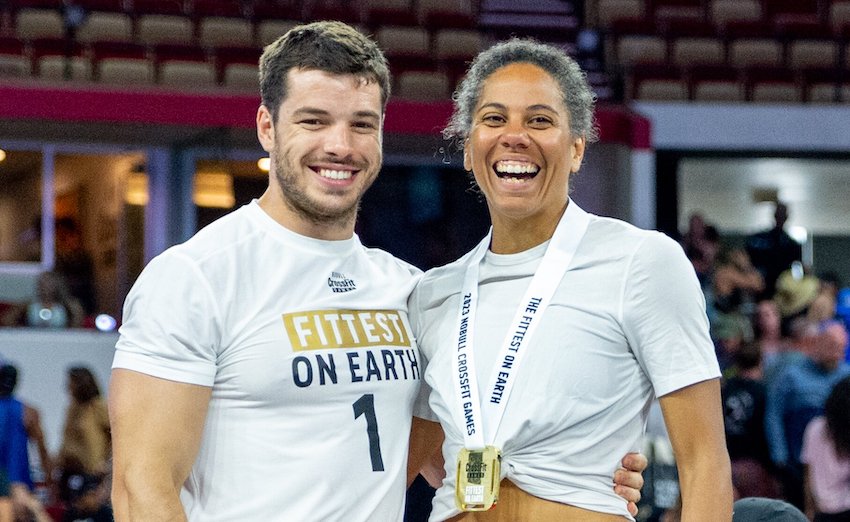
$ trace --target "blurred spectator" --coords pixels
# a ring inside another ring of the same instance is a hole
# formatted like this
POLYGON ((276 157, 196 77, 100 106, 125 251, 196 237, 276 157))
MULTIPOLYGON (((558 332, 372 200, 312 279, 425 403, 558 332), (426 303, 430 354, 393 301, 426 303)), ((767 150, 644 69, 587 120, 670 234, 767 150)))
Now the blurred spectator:
POLYGON ((764 276, 765 288, 762 297, 769 298, 774 295, 777 280, 782 272, 790 268, 793 262, 802 260, 802 246, 785 232, 784 226, 788 218, 788 208, 783 202, 776 202, 774 214, 774 226, 770 229, 749 236, 746 240, 746 250, 753 264, 764 276))
MULTIPOLYGON (((844 288, 838 291, 837 296, 836 315, 843 323, 847 331, 850 332, 850 287, 844 288)), ((850 364, 850 344, 845 349, 845 360, 850 364)))
POLYGON ((720 238, 717 229, 712 225, 706 223, 702 215, 697 212, 690 215, 688 230, 682 235, 681 244, 693 266, 702 286, 707 287, 714 267, 716 258, 720 245, 720 238))
POLYGON ((771 364, 773 360, 779 353, 788 351, 791 348, 789 339, 783 335, 781 327, 781 319, 777 305, 774 300, 761 300, 756 306, 756 313, 753 321, 755 341, 759 347, 762 359, 762 365, 766 366, 771 364))
POLYGON ((850 377, 845 377, 834 386, 827 399, 824 408, 824 416, 813 419, 805 430, 801 461, 806 464, 806 514, 816 522, 850 522, 850 377))
MULTIPOLYGON (((30 465, 28 451, 28 439, 31 434, 38 446, 42 459, 49 463, 44 443, 38 412, 17 399, 14 394, 18 379, 18 372, 16 366, 7 363, 0 365, 0 473, 3 479, 0 483, 0 497, 10 498, 15 520, 28 520, 33 517, 37 522, 49 521, 40 503, 32 494, 33 482, 30 472, 30 465)), ((8 514, 9 503, 4 506, 8 514)))
POLYGON ((66 504, 67 508, 62 518, 62 522, 113 522, 113 514, 109 500, 109 492, 103 475, 79 474, 66 474, 62 481, 62 485, 60 489, 62 498, 66 504))
POLYGON ((850 373, 850 367, 843 362, 844 348, 847 342, 847 334, 842 325, 834 320, 821 325, 816 340, 802 361, 788 364, 768 387, 765 425, 772 461, 781 470, 785 499, 803 509, 803 474, 800 459, 804 431, 811 419, 822 413, 827 395, 835 383, 850 373))
POLYGON ((782 320, 783 331, 788 332, 792 321, 798 317, 807 316, 810 308, 820 292, 821 283, 815 276, 808 274, 800 263, 796 263, 791 268, 782 272, 777 280, 774 298, 777 304, 782 320))
POLYGON ((807 315, 812 319, 818 321, 826 321, 836 318, 838 292, 841 287, 840 279, 835 273, 826 273, 819 276, 820 283, 817 295, 808 308, 807 315))
POLYGON ((714 272, 713 282, 715 305, 718 310, 723 313, 741 313, 746 316, 752 316, 755 311, 756 297, 764 290, 764 281, 762 276, 753 266, 746 252, 740 248, 734 248, 723 253, 714 272))
POLYGON ((722 371, 726 376, 731 369, 732 363, 742 345, 753 341, 754 336, 751 322, 740 313, 716 313, 711 324, 711 336, 714 341, 717 358, 722 371))
POLYGON ((61 470, 94 475, 107 473, 110 467, 109 462, 111 454, 110 428, 106 403, 102 397, 99 387, 91 371, 84 367, 73 367, 68 370, 67 379, 67 389, 70 396, 70 404, 67 411, 63 437, 58 460, 58 464, 61 470))
POLYGON ((91 255, 84 247, 83 234, 77 222, 70 218, 61 218, 56 220, 55 227, 56 260, 54 269, 65 277, 69 293, 78 300, 82 307, 83 315, 88 316, 95 313, 94 272, 94 266, 91 255))
POLYGON ((0 368, 0 468, 5 474, 5 491, 0 492, 7 496, 11 496, 11 486, 15 484, 23 484, 28 488, 32 488, 33 482, 30 475, 29 460, 27 448, 27 436, 24 421, 25 405, 13 395, 17 384, 18 372, 14 366, 4 363, 0 368))
POLYGON ((83 311, 79 302, 68 293, 67 287, 61 275, 55 272, 48 271, 41 273, 37 281, 36 299, 25 305, 14 307, 6 312, 3 318, 3 326, 23 325, 32 327, 55 328, 78 327, 82 325, 83 317, 83 311))
POLYGON ((763 288, 763 277, 752 265, 745 251, 739 248, 725 250, 720 257, 712 278, 712 293, 707 303, 708 308, 714 311, 709 313, 717 342, 718 356, 722 368, 728 368, 741 342, 749 342, 753 340, 752 319, 755 314, 756 298, 763 288), (738 331, 738 337, 732 334, 738 331))
POLYGON ((787 366, 802 364, 806 359, 806 354, 810 353, 819 335, 819 325, 805 317, 798 317, 792 321, 789 328, 790 336, 788 345, 784 345, 785 349, 763 359, 763 381, 768 388, 772 385, 778 375, 782 374, 787 366))
POLYGON ((762 381, 761 356, 758 346, 754 343, 747 343, 741 346, 734 359, 734 375, 725 381, 722 388, 722 396, 726 439, 732 465, 733 484, 740 497, 754 496, 778 498, 778 485, 770 474, 771 464, 764 428, 765 402, 765 388, 762 381))

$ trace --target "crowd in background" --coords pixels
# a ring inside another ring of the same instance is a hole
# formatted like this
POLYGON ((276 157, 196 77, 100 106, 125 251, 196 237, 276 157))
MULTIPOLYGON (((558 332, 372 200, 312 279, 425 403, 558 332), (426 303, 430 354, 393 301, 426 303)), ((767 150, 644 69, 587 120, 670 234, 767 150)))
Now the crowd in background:
POLYGON ((783 229, 789 213, 785 204, 776 203, 773 228, 748 236, 742 244, 724 240, 721 233, 700 214, 693 214, 680 242, 692 263, 704 291, 711 333, 723 374, 723 405, 727 444, 732 462, 733 482, 738 497, 782 498, 803 510, 811 521, 850 521, 850 367, 847 363, 850 310, 842 302, 848 291, 832 273, 817 274, 804 265, 801 246, 783 229))
POLYGON ((38 411, 14 395, 19 372, 14 365, 4 362, 0 366, 0 522, 72 522, 85 520, 91 522, 107 522, 113 520, 109 499, 109 481, 111 461, 110 428, 106 404, 92 372, 87 367, 70 367, 67 372, 67 389, 69 401, 60 449, 56 455, 51 455, 47 449, 38 411), (30 460, 31 446, 37 454, 37 463, 30 460))

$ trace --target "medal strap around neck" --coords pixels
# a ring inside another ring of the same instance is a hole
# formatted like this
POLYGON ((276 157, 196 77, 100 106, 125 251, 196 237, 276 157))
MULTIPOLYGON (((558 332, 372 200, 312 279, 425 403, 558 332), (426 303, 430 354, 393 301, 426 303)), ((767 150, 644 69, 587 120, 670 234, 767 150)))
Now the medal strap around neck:
POLYGON ((484 395, 485 401, 482 406, 475 367, 473 343, 474 339, 474 326, 477 308, 479 268, 489 246, 492 234, 492 229, 472 253, 465 274, 458 316, 455 373, 455 391, 461 407, 465 428, 464 439, 466 448, 476 450, 493 443, 527 347, 554 293, 567 270, 590 221, 589 215, 580 208, 574 201, 570 201, 554 233, 546 252, 523 297, 508 330, 484 395), (487 438, 485 442, 485 425, 487 438))

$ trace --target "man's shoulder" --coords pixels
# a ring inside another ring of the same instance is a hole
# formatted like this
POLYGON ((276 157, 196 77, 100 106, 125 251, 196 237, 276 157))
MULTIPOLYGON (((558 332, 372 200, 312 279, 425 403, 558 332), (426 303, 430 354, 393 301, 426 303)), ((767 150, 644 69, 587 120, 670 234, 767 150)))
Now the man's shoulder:
POLYGON ((405 273, 413 277, 419 278, 422 274, 422 270, 408 262, 382 249, 373 247, 367 247, 363 246, 362 251, 367 258, 380 269, 384 269, 391 270, 395 272, 405 273))

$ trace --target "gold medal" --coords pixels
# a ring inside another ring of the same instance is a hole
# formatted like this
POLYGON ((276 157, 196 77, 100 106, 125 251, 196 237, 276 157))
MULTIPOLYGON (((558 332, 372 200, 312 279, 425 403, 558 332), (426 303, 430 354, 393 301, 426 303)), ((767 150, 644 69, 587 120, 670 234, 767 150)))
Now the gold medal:
POLYGON ((500 477, 500 452, 495 446, 487 446, 481 450, 470 450, 463 447, 459 453, 456 483, 456 502, 459 509, 463 511, 485 511, 491 508, 498 500, 500 477))

